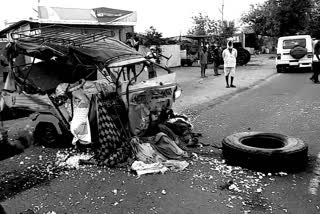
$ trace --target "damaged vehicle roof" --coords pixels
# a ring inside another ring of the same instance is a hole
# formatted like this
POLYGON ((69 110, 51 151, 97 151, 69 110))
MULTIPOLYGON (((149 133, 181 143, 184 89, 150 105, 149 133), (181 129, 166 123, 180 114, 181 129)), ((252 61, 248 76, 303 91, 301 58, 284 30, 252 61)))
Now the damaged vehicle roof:
POLYGON ((146 60, 143 55, 138 52, 124 43, 116 39, 110 38, 110 31, 105 31, 89 34, 84 34, 65 31, 65 29, 60 30, 54 29, 56 30, 48 30, 44 32, 32 34, 30 33, 26 35, 23 31, 16 33, 12 33, 11 36, 14 42, 10 43, 7 48, 7 54, 10 58, 10 55, 22 54, 44 60, 50 59, 53 57, 71 58, 72 61, 76 60, 79 63, 87 65, 98 65, 102 63, 106 66, 111 67, 122 66, 121 60, 131 60, 125 64, 130 64, 144 61, 146 60))

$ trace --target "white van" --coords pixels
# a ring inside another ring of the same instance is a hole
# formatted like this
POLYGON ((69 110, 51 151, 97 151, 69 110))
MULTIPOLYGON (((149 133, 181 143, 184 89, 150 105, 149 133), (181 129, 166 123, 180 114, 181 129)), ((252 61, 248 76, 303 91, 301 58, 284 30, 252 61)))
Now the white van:
POLYGON ((281 37, 278 40, 277 50, 276 65, 277 71, 278 73, 283 72, 288 68, 294 67, 299 68, 307 68, 311 70, 312 68, 313 48, 312 39, 310 35, 299 35, 295 36, 291 36, 281 37))

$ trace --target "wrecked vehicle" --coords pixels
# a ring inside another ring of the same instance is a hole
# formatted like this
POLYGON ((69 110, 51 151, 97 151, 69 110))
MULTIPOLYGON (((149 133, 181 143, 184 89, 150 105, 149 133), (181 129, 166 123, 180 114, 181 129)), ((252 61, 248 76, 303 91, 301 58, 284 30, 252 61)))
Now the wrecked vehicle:
POLYGON ((71 142, 75 144, 91 144, 107 138, 117 142, 124 138, 143 135, 155 122, 163 119, 181 92, 175 80, 175 73, 147 59, 137 51, 118 40, 111 38, 109 30, 91 34, 79 34, 64 28, 52 30, 44 30, 40 29, 11 33, 12 41, 6 46, 6 54, 11 70, 6 81, 5 86, 1 94, 2 113, 14 109, 22 109, 32 112, 31 116, 33 123, 35 144, 54 146, 58 144, 67 144, 71 142), (143 79, 147 71, 146 66, 151 63, 165 70, 168 74, 150 79, 143 79), (125 72, 128 66, 133 65, 140 70, 135 76, 129 79, 125 78, 125 72), (25 63, 18 63, 21 58, 27 59, 25 63))

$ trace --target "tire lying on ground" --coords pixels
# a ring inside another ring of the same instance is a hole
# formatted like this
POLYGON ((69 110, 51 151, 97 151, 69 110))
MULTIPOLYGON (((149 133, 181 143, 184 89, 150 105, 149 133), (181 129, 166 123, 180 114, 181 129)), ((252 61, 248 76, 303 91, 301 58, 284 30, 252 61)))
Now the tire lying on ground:
POLYGON ((301 59, 303 57, 307 54, 307 49, 303 47, 299 46, 297 46, 290 50, 290 54, 293 58, 297 59, 301 59))
POLYGON ((280 134, 274 133, 252 132, 241 132, 225 137, 222 142, 222 147, 223 155, 227 162, 233 164, 265 171, 280 171, 278 170, 294 171, 299 170, 306 165, 308 157, 308 146, 300 139, 280 134))

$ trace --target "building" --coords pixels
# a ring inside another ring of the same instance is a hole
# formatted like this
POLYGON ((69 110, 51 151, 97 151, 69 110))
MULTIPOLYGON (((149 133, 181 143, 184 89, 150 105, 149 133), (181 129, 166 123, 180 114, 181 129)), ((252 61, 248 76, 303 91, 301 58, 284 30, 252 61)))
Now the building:
POLYGON ((137 16, 136 12, 103 7, 90 9, 70 8, 51 7, 45 6, 38 6, 38 17, 22 20, 12 23, 7 23, 7 27, 0 31, 0 37, 2 38, 6 37, 10 40, 11 38, 10 34, 19 31, 24 31, 29 32, 33 30, 37 30, 40 26, 42 30, 47 29, 51 31, 56 28, 65 27, 63 28, 70 27, 70 30, 83 33, 93 33, 108 30, 111 32, 110 36, 122 41, 126 41, 126 34, 134 31, 134 27, 137 20, 137 16))

